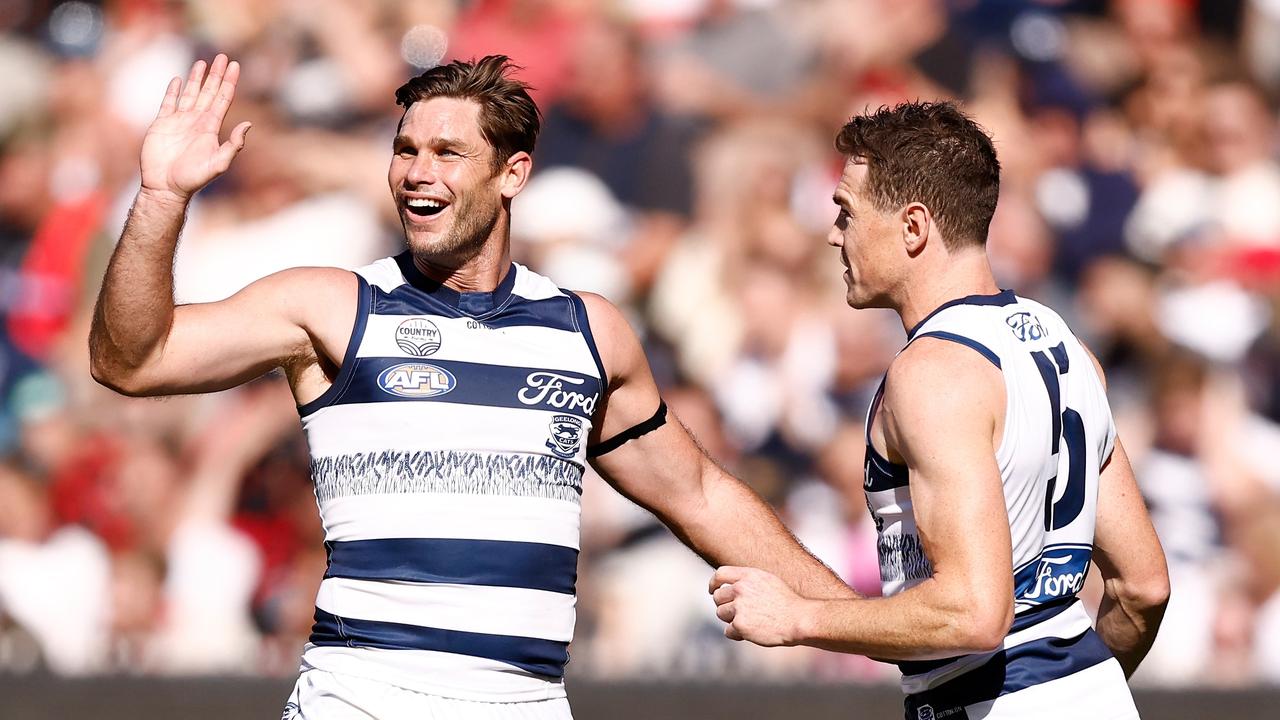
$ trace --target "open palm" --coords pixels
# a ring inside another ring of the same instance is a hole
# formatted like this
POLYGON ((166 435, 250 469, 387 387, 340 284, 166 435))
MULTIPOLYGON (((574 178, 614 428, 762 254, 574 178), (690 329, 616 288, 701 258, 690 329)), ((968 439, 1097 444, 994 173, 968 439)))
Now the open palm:
POLYGON ((202 59, 194 63, 184 88, 181 78, 174 77, 170 82, 159 111, 144 138, 141 155, 142 188, 184 201, 214 178, 226 172, 235 156, 244 146, 250 123, 244 122, 236 126, 226 142, 218 142, 222 124, 234 97, 240 70, 239 64, 219 53, 205 76, 206 64, 202 59))

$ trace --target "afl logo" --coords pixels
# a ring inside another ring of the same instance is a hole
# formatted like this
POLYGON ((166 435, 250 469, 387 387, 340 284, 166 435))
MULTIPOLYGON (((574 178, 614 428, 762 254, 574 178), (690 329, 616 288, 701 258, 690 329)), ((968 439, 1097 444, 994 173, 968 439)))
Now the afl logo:
POLYGON ((438 351, 441 345, 441 334, 437 326, 427 318, 414 317, 401 322, 395 331, 395 341, 399 348, 408 354, 423 357, 431 355, 438 351))
POLYGON ((457 383, 453 375, 444 369, 433 365, 421 363, 401 363, 385 369, 378 377, 378 384, 385 392, 402 397, 415 398, 431 397, 446 394, 454 389, 457 383))

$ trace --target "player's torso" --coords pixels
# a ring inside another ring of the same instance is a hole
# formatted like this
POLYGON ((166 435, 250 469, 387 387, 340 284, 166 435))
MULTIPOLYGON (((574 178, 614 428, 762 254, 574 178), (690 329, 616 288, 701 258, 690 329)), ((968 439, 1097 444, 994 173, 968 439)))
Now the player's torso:
POLYGON ((553 697, 564 692, 560 682, 573 629, 581 479, 594 410, 601 397, 603 372, 592 344, 581 301, 521 266, 513 266, 496 292, 459 294, 421 276, 406 255, 362 268, 358 317, 341 371, 329 391, 300 409, 312 457, 312 472, 330 563, 317 598, 316 623, 303 663, 333 672, 369 676, 429 693, 491 701, 553 697))
MULTIPOLYGON (((1005 648, 1029 641, 1038 644, 1043 638, 1074 636, 1088 628, 1088 617, 1074 598, 1084 584, 1092 549, 1099 472, 1114 442, 1114 427, 1101 381, 1087 353, 1056 312, 1006 291, 997 295, 968 297, 937 310, 910 333, 909 342, 928 336, 968 345, 998 367, 1005 382, 1006 406, 997 456, 1011 532, 1016 617, 1005 648)), ((870 431, 878 421, 881 390, 869 410, 865 487, 868 504, 877 528, 883 593, 891 596, 923 581, 933 573, 916 529, 907 468, 888 461, 872 444, 870 431)), ((982 666, 989 656, 967 656, 939 661, 901 663, 906 692, 915 693, 934 688, 982 666)), ((1078 657, 1079 662, 1093 662, 1096 658, 1078 657)))

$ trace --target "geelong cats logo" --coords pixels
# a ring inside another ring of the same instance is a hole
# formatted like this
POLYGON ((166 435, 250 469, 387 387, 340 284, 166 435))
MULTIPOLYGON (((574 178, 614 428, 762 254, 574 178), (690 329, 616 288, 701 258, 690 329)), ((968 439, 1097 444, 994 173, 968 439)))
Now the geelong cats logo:
POLYGON ((557 456, 563 458, 571 458, 576 455, 582 439, 583 420, 575 416, 556 414, 553 418, 549 427, 550 438, 545 445, 557 456))

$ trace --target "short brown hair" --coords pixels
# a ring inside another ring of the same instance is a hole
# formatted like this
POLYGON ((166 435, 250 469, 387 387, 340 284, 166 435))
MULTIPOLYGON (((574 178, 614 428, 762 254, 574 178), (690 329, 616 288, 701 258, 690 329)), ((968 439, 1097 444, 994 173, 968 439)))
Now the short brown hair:
POLYGON ((864 190, 878 209, 891 212, 911 202, 921 202, 932 212, 948 247, 954 249, 964 244, 985 244, 991 220, 998 200, 1000 167, 992 141, 983 129, 950 102, 910 102, 891 108, 883 106, 874 112, 853 117, 841 130, 836 139, 836 148, 847 157, 859 159, 869 165, 864 190))
POLYGON ((472 100, 480 106, 479 121, 482 134, 494 149, 494 171, 500 170, 513 154, 522 151, 532 154, 540 127, 540 111, 530 96, 528 84, 509 76, 520 68, 503 55, 490 55, 470 62, 458 60, 432 68, 409 80, 396 91, 396 103, 407 110, 415 103, 441 97, 472 100))

